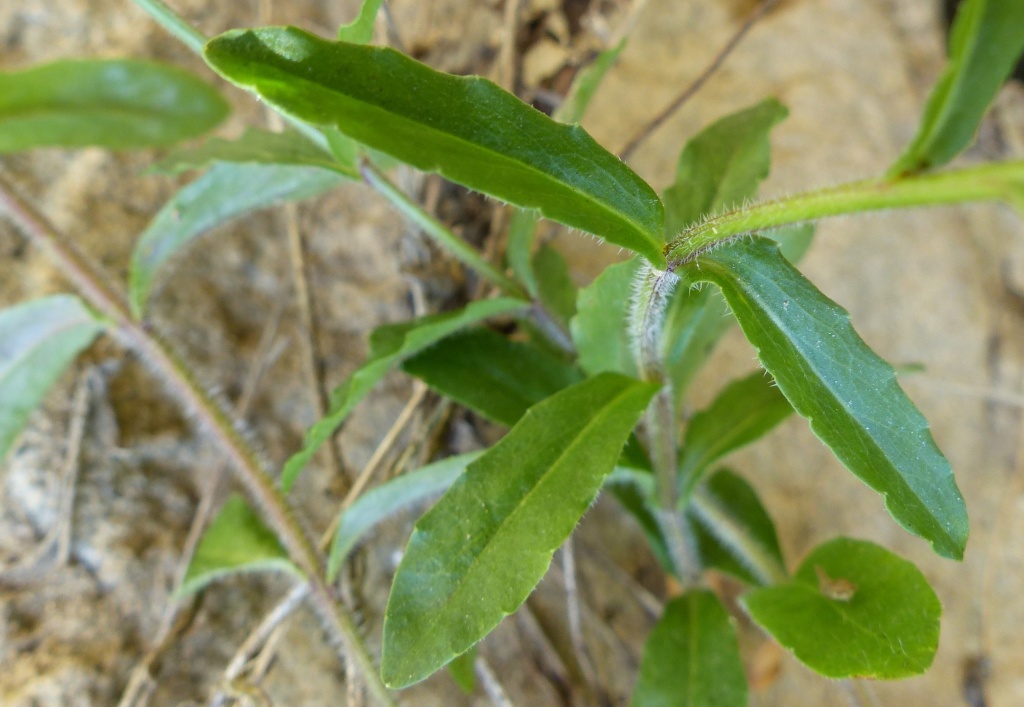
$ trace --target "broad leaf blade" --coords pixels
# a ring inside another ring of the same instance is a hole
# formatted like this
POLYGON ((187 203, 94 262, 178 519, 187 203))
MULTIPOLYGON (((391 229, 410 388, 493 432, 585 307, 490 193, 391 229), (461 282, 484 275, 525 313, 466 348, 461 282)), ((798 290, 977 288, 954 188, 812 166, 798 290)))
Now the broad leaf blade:
POLYGON ((192 75, 174 67, 134 60, 63 60, 15 72, 0 72, 0 154, 42 147, 74 147, 96 146, 114 149, 129 149, 169 145, 205 133, 221 122, 229 113, 229 106, 216 90, 192 75))
POLYGON ((385 618, 382 675, 386 684, 398 688, 420 681, 479 641, 506 615, 517 609, 545 573, 555 549, 562 543, 595 498, 607 473, 611 472, 629 434, 656 389, 654 385, 640 383, 616 374, 602 374, 565 390, 532 408, 500 442, 474 463, 432 510, 420 519, 395 578, 385 618))
POLYGON ((484 79, 457 77, 437 72, 393 50, 324 40, 294 27, 231 31, 212 40, 204 50, 208 63, 230 81, 251 90, 279 109, 316 125, 334 125, 354 139, 426 171, 436 171, 458 183, 522 207, 539 209, 548 218, 593 233, 621 246, 635 250, 659 265, 663 263, 662 205, 650 187, 617 158, 602 148, 580 127, 561 125, 484 79))
POLYGON ((364 0, 357 16, 353 21, 338 28, 338 40, 358 44, 366 44, 372 40, 376 17, 383 0, 364 0))
POLYGON ((448 489, 470 464, 481 456, 483 452, 472 452, 444 459, 398 477, 360 496, 341 516, 330 550, 327 573, 328 582, 334 582, 345 559, 364 534, 381 522, 448 489))
POLYGON ((740 655, 736 630, 728 614, 712 591, 692 590, 668 603, 661 619, 652 631, 645 646, 638 681, 631 704, 635 707, 745 707, 747 703, 747 683, 740 655))
POLYGON ((184 171, 202 169, 214 162, 246 163, 272 165, 307 166, 336 171, 352 179, 360 179, 359 174, 354 165, 354 159, 345 165, 295 131, 272 132, 249 127, 241 137, 235 140, 227 140, 220 138, 211 138, 198 147, 175 150, 152 167, 152 171, 167 174, 176 174, 184 171))
POLYGON ((710 465, 736 449, 751 443, 766 434, 793 412, 792 407, 770 377, 763 372, 758 372, 730 383, 716 398, 709 407, 694 415, 687 428, 685 442, 679 457, 679 473, 689 489, 693 487, 710 465))
POLYGON ((176 254, 204 233, 215 227, 249 212, 283 201, 307 199, 337 186, 346 179, 336 172, 311 167, 247 163, 220 163, 182 189, 163 207, 140 237, 133 252, 130 274, 130 302, 136 317, 143 313, 159 269, 176 254))
POLYGON ((74 296, 56 295, 17 305, 0 311, 0 462, 5 457, 31 414, 75 357, 88 346, 103 328, 103 324, 74 296))
POLYGON ((742 477, 722 469, 709 478, 693 495, 687 507, 697 540, 701 559, 705 567, 718 569, 753 585, 771 584, 787 579, 785 565, 774 524, 752 487, 742 477))
POLYGON ((604 371, 619 372, 628 375, 636 375, 636 365, 633 358, 626 320, 629 304, 634 288, 634 282, 642 261, 636 258, 607 267, 590 285, 579 290, 577 301, 577 313, 570 323, 570 331, 578 354, 580 366, 591 376, 604 371))
POLYGON ((330 407, 325 417, 314 424, 307 433, 301 450, 288 459, 282 472, 281 481, 282 489, 287 492, 323 443, 333 435, 351 411, 392 368, 405 359, 461 329, 491 317, 513 313, 527 306, 524 301, 506 298, 474 301, 461 310, 423 317, 409 322, 378 328, 371 337, 369 359, 331 394, 330 407))
POLYGON ((806 559, 789 584, 755 590, 743 597, 742 602, 753 619, 810 668, 828 677, 838 679, 859 677, 881 679, 897 679, 922 674, 931 664, 938 645, 941 607, 937 597, 920 571, 911 563, 872 543, 839 537, 816 548, 806 559))
POLYGON ((678 160, 676 181, 663 195, 666 213, 665 234, 671 238, 688 226, 709 214, 741 205, 756 194, 758 185, 768 174, 770 166, 769 131, 789 114, 787 109, 774 99, 768 99, 750 108, 720 119, 688 142, 678 160))
POLYGON ((402 370, 421 379, 438 392, 500 424, 512 427, 528 408, 564 388, 580 381, 582 376, 578 369, 550 355, 533 345, 511 341, 490 329, 476 328, 444 339, 404 362, 402 370))
POLYGON ((567 326, 569 322, 576 312, 576 286, 572 280, 564 257, 552 246, 545 244, 538 249, 532 260, 532 268, 536 280, 539 298, 546 308, 562 325, 567 326))
POLYGON ((951 160, 970 144, 986 111, 1024 49, 1024 4, 1019 0, 967 0, 961 4, 951 31, 948 65, 933 89, 925 108, 918 134, 889 172, 896 176, 941 166, 951 160))
POLYGON ((929 541, 938 554, 960 560, 969 534, 966 509, 948 462, 935 444, 925 419, 896 383, 894 369, 872 352, 851 327, 848 313, 823 295, 781 255, 776 244, 759 236, 726 244, 702 256, 698 266, 689 266, 687 277, 715 282, 722 290, 748 340, 754 345, 762 362, 796 411, 810 421, 811 429, 855 475, 884 496, 887 509, 903 528, 929 541))
POLYGON ((289 573, 301 579, 304 575, 288 558, 287 553, 271 530, 266 527, 256 513, 241 496, 233 495, 227 500, 219 513, 204 534, 191 560, 178 594, 182 596, 196 592, 216 580, 236 573, 273 571, 289 573))

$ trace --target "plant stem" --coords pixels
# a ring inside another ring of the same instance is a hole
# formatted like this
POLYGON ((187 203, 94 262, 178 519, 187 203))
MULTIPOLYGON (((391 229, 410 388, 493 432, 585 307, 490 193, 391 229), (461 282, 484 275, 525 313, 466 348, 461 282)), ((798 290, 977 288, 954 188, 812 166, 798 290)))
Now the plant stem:
POLYGON ((897 179, 882 178, 859 181, 723 213, 686 230, 666 246, 668 269, 673 270, 720 243, 742 234, 839 215, 852 214, 877 210, 989 200, 1007 200, 1024 209, 1024 161, 1015 161, 897 179))
POLYGON ((388 199, 403 215, 429 235, 435 242, 461 262, 474 270, 486 280, 499 288, 504 294, 524 299, 530 299, 522 287, 508 277, 485 259, 482 255, 429 214, 390 180, 376 167, 364 159, 360 165, 360 171, 365 181, 388 199))
POLYGON ((0 208, 6 210, 30 241, 46 252, 88 304, 109 320, 111 333, 127 347, 137 353, 179 403, 195 425, 210 437, 226 457, 239 482, 266 519, 293 561, 307 576, 315 605, 331 632, 344 643, 347 657, 359 665, 374 695, 382 706, 393 704, 380 679, 371 658, 351 617, 335 602, 323 581, 324 569, 322 558, 296 518, 294 512, 266 472, 258 454, 242 437, 226 409, 200 385, 187 365, 155 331, 133 319, 126 297, 110 285, 111 280, 70 241, 29 205, 19 198, 4 179, 0 177, 0 208))
POLYGON ((172 9, 161 0, 135 0, 135 3, 157 21, 160 25, 194 52, 201 55, 208 38, 194 28, 172 9))

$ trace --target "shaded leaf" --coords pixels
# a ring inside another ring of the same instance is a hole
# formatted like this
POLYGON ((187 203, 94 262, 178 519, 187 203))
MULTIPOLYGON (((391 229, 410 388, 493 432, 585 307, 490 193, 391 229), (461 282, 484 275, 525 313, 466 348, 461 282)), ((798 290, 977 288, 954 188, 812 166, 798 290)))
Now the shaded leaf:
POLYGON ((328 561, 327 578, 332 583, 337 577, 343 563, 352 549, 367 532, 379 523, 423 502, 435 495, 445 492, 465 470, 467 466, 481 456, 483 452, 473 452, 447 458, 402 475, 362 495, 342 514, 331 545, 328 561))
POLYGON ((696 484, 709 466, 729 453, 762 437, 791 414, 794 410, 767 373, 760 371, 729 384, 715 399, 710 406, 693 416, 687 428, 684 444, 680 452, 678 465, 680 476, 686 486, 684 495, 696 484))
POLYGON ((483 78, 456 77, 438 72, 393 50, 324 40, 293 27, 232 31, 213 39, 204 50, 208 63, 230 81, 257 93, 275 107, 316 125, 334 125, 354 139, 426 171, 436 171, 458 183, 521 207, 538 209, 548 218, 593 233, 621 246, 635 250, 659 265, 664 263, 662 205, 650 187, 617 158, 602 148, 580 127, 559 124, 483 78))
POLYGON ((0 462, 6 456, 31 414, 77 355, 88 346, 104 327, 76 296, 54 295, 0 310, 0 462))
POLYGON ((229 113, 229 106, 216 90, 186 71, 170 66, 135 60, 63 60, 14 72, 0 72, 0 154, 42 147, 75 147, 96 146, 112 149, 128 149, 164 146, 205 133, 221 122, 229 113))
POLYGON ((448 665, 448 670, 453 679, 464 693, 471 695, 475 692, 476 686, 475 663, 477 651, 475 646, 451 661, 448 665))
POLYGON ((287 493, 303 469, 313 457, 322 444, 332 436, 353 409, 385 375, 389 370, 405 359, 459 330, 493 316, 512 313, 529 306, 524 301, 506 298, 474 301, 461 310, 428 316, 407 322, 378 328, 371 334, 369 359, 331 394, 330 407, 325 417, 315 423, 306 434, 302 449, 287 460, 281 475, 281 488, 287 493))
POLYGON ((544 244, 537 250, 532 260, 532 268, 537 285, 539 299, 553 316, 566 327, 576 311, 576 287, 572 280, 564 257, 552 246, 544 244))
POLYGON ((535 211, 514 208, 508 225, 507 238, 506 259, 516 280, 522 284, 531 297, 538 298, 538 288, 532 265, 532 252, 537 230, 539 215, 535 211))
POLYGON ((175 174, 186 171, 202 169, 214 162, 244 163, 317 167, 338 172, 352 179, 359 179, 359 175, 354 166, 354 155, 351 162, 343 164, 300 134, 292 130, 272 132, 249 127, 242 136, 234 141, 220 138, 211 138, 198 147, 175 150, 153 166, 152 171, 165 174, 175 174))
POLYGON ((897 384, 892 367, 872 352, 851 327, 848 313, 823 295, 781 255, 776 244, 762 237, 734 241, 711 251, 687 268, 686 277, 715 282, 722 290, 748 340, 756 347, 759 357, 795 410, 810 421, 811 429, 855 475, 884 496, 887 509, 905 529, 929 541, 938 554, 955 559, 962 557, 968 531, 966 509, 947 460, 936 446, 925 419, 897 384))
POLYGON ((604 371, 618 372, 628 375, 637 375, 627 325, 627 314, 634 287, 634 281, 642 263, 639 259, 632 259, 609 266, 589 285, 579 290, 577 298, 577 313, 570 323, 570 330, 578 354, 580 366, 591 376, 604 371))
POLYGON ((287 573, 302 579, 303 573, 288 559, 288 555, 273 532, 265 526, 257 514, 242 497, 236 494, 229 497, 220 511, 203 535, 190 562, 181 586, 177 593, 182 596, 199 591, 215 580, 238 573, 275 571, 287 573))
POLYGON ((1024 4, 1019 0, 967 0, 962 2, 951 29, 948 64, 929 96, 917 135, 891 169, 889 174, 897 176, 937 167, 950 161, 971 143, 986 111, 1003 83, 1009 76, 1024 49, 1024 4))
POLYGON ((306 199, 338 186, 346 179, 337 173, 329 170, 300 166, 226 162, 218 164, 182 189, 164 205, 138 240, 133 253, 130 272, 130 302, 134 314, 139 318, 144 311, 158 272, 171 258, 205 232, 243 214, 281 202, 306 199))
POLYGON ((769 131, 788 115, 788 110, 775 99, 767 99, 752 107, 725 117, 712 124, 688 142, 678 159, 676 181, 664 193, 666 235, 671 239, 683 229, 709 214, 739 206, 755 195, 759 184, 768 174, 770 166, 769 131))
POLYGON ((677 412, 681 409, 685 395, 692 380, 704 365, 722 336, 735 323, 720 292, 708 287, 694 288, 679 286, 673 294, 666 311, 662 336, 662 360, 668 378, 671 382, 674 405, 677 412))
POLYGON ((713 592, 698 589, 690 591, 666 604, 664 614, 652 631, 645 646, 638 681, 631 704, 635 707, 745 707, 747 703, 747 685, 738 645, 736 630, 729 616, 713 592))
POLYGON ((925 577, 913 564, 872 543, 839 537, 816 548, 805 560, 789 584, 754 590, 742 598, 743 605, 754 620, 810 668, 830 678, 854 678, 897 679, 922 674, 931 664, 938 646, 941 605, 925 577))
POLYGON ((777 242, 784 257, 794 264, 798 264, 806 253, 812 243, 816 228, 815 223, 806 223, 777 228, 759 234, 777 242))
POLYGON ((564 388, 580 381, 582 376, 578 369, 532 345, 512 341, 490 329, 475 328, 468 331, 450 336, 404 362, 403 370, 427 383, 433 389, 495 422, 512 427, 528 408, 564 388))
POLYGON ((694 492, 686 509, 690 516, 704 567, 718 569, 753 585, 764 585, 785 581, 787 577, 783 557, 773 522, 752 487, 741 477, 727 470, 719 470, 694 492))
POLYGON ((615 47, 601 52, 590 64, 579 71, 573 81, 565 100, 554 112, 554 119, 560 122, 569 123, 576 123, 582 120, 587 109, 593 97, 603 81, 607 73, 616 63, 627 42, 623 38, 615 47))
POLYGON ((677 570, 673 562, 660 524, 653 511, 654 477, 650 471, 642 472, 633 468, 618 466, 606 480, 605 487, 635 520, 647 538, 651 551, 666 573, 676 576, 677 570))
POLYGON ((383 0, 363 0, 357 17, 351 22, 339 27, 337 40, 359 44, 365 44, 372 41, 376 17, 383 0))
POLYGON ((611 472, 626 440, 657 387, 613 374, 602 374, 560 392, 532 408, 506 436, 471 466, 434 508, 419 520, 394 581, 385 617, 382 674, 385 684, 398 688, 420 681, 483 638, 504 616, 516 610, 543 576, 557 547, 566 539, 596 496, 605 477, 611 472))

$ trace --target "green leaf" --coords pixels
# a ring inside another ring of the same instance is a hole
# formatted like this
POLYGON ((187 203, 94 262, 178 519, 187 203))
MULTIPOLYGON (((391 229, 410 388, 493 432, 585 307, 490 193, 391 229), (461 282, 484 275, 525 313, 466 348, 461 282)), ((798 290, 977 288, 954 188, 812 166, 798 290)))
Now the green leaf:
POLYGON ((601 52, 589 65, 579 71, 573 81, 565 100, 554 112, 554 120, 565 123, 576 123, 581 121, 593 97, 603 81, 607 73, 616 63, 627 42, 623 38, 615 47, 601 52))
POLYGON ((707 215, 741 205, 756 194, 758 185, 768 174, 770 166, 769 131, 788 115, 788 110, 774 99, 768 99, 750 108, 719 119, 687 143, 678 160, 676 182, 664 192, 666 235, 671 239, 682 230, 707 215))
POLYGON ((315 125, 334 125, 354 139, 426 171, 435 171, 454 181, 520 207, 538 209, 548 218, 595 234, 663 265, 663 209, 652 189, 616 157, 599 146, 582 128, 559 124, 482 77, 457 77, 437 72, 393 50, 327 41, 293 27, 230 31, 210 41, 204 54, 209 64, 231 82, 251 90, 277 108, 315 125))
POLYGON ((664 614, 652 631, 645 646, 638 681, 632 700, 633 707, 745 707, 747 703, 747 683, 739 651, 737 635, 731 619, 712 591, 698 589, 690 591, 666 604, 664 614))
POLYGON ((459 330, 488 318, 518 311, 528 306, 524 301, 507 298, 474 301, 461 310, 428 316, 398 324, 381 327, 374 331, 370 340, 370 353, 367 361, 331 394, 330 407, 325 417, 315 423, 306 434, 302 449, 288 459, 282 471, 281 488, 287 493, 303 469, 324 442, 328 440, 341 425, 351 411, 391 369, 405 359, 459 330))
POLYGON ((337 577, 343 563, 352 549, 367 532, 379 523, 448 489, 470 464, 484 453, 478 451, 447 458, 398 477, 362 495, 342 514, 330 548, 327 573, 328 582, 333 582, 337 577))
POLYGON ((282 165, 316 167, 336 171, 352 179, 361 179, 353 163, 342 164, 331 155, 295 131, 271 132, 249 127, 238 140, 227 140, 220 138, 209 139, 199 147, 176 150, 155 164, 150 170, 164 174, 175 174, 190 170, 202 169, 214 162, 247 163, 270 165, 282 165))
POLYGON ((206 530, 190 562, 181 586, 176 594, 183 596, 199 591, 214 581, 237 573, 277 571, 293 575, 299 579, 304 579, 302 572, 288 559, 288 555, 273 532, 265 526, 258 515, 241 496, 236 494, 228 498, 218 515, 206 530))
POLYGON ((475 663, 477 652, 475 645, 474 647, 452 660, 448 665, 448 670, 451 676, 456 683, 465 694, 471 695, 475 692, 476 686, 475 663))
POLYGON ((577 313, 570 323, 570 331, 578 354, 580 366, 591 376, 604 371, 618 372, 632 376, 636 376, 636 365, 633 359, 626 318, 636 276, 642 262, 636 258, 607 267, 589 286, 580 289, 577 298, 577 313))
POLYGON ((752 618, 808 667, 830 678, 854 678, 897 679, 922 674, 931 664, 938 645, 941 609, 938 599, 923 575, 913 564, 872 543, 839 537, 816 548, 806 559, 789 584, 758 589, 744 596, 741 601, 752 618))
POLYGON ((731 452, 762 437, 791 414, 794 410, 767 373, 760 371, 745 378, 733 381, 719 394, 709 407, 694 415, 687 428, 685 442, 679 456, 679 473, 686 486, 685 493, 693 488, 710 465, 731 452))
POLYGON ((130 276, 130 302, 135 316, 142 317, 159 269, 183 248, 207 231, 243 214, 281 202, 306 199, 338 186, 346 179, 333 171, 302 166, 244 163, 220 163, 182 189, 166 203, 137 241, 132 257, 130 276))
POLYGON ((536 211, 519 209, 514 209, 508 226, 506 259, 517 281, 522 284, 531 297, 538 298, 538 288, 532 267, 532 252, 537 230, 539 215, 536 211))
POLYGON ((548 244, 543 244, 532 258, 532 269, 535 275, 540 300, 555 318, 567 326, 569 322, 576 312, 576 287, 571 278, 565 259, 557 250, 548 244))
POLYGON ((660 524, 653 511, 654 477, 650 471, 644 472, 629 467, 617 466, 611 475, 606 479, 605 487, 634 519, 647 538, 651 550, 665 572, 673 576, 677 575, 677 570, 672 559, 660 524))
POLYGON ((892 367, 872 352, 851 327, 848 313, 818 291, 780 253, 776 243, 759 237, 734 241, 708 252, 686 268, 686 278, 712 281, 721 288, 744 333, 757 350, 761 361, 797 412, 809 420, 812 430, 846 467, 885 498, 886 507, 903 528, 929 541, 938 554, 960 560, 969 533, 966 509, 949 464, 935 444, 925 419, 897 384, 892 367))
POLYGON ((75 296, 55 295, 17 305, 0 311, 0 463, 6 455, 31 414, 77 355, 88 346, 103 328, 103 324, 75 296))
POLYGON ((128 149, 165 146, 205 133, 221 122, 229 113, 229 106, 216 90, 192 75, 175 67, 134 60, 63 60, 15 72, 0 72, 0 154, 42 147, 75 147, 97 146, 112 149, 128 149))
POLYGON ((784 257, 794 264, 798 264, 802 259, 811 245, 816 228, 815 223, 806 223, 776 228, 759 234, 777 242, 784 257))
POLYGON ((357 16, 353 21, 338 28, 338 40, 358 44, 366 44, 372 40, 376 17, 383 0, 364 0, 357 16))
POLYGON ((448 337, 406 361, 402 370, 421 379, 438 392, 500 424, 510 427, 516 423, 528 408, 564 388, 580 381, 582 376, 579 370, 533 345, 511 341, 490 329, 476 328, 448 337))
POLYGON ((423 679, 482 639, 505 616, 516 610, 543 576, 557 547, 566 539, 596 496, 606 475, 612 470, 627 438, 657 388, 614 374, 602 374, 560 392, 531 409, 507 435, 471 466, 434 508, 419 520, 394 580, 385 616, 382 673, 385 684, 398 689, 423 679))
POLYGON ((753 585, 765 585, 787 580, 785 564, 773 522, 752 487, 741 477, 727 470, 719 470, 695 491, 686 509, 696 536, 701 559, 705 567, 718 569, 753 585))
POLYGON ((1024 50, 1024 4, 1019 0, 967 0, 961 3, 951 31, 948 64, 929 96, 917 135, 889 172, 893 177, 941 166, 950 161, 971 143, 985 113, 1024 50))

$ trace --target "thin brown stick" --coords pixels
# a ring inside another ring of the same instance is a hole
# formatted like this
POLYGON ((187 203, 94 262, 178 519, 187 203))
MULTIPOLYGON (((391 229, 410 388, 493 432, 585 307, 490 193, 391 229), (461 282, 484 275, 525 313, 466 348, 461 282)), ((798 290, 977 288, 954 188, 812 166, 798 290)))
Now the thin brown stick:
POLYGON ((474 662, 474 671, 488 696, 495 707, 514 707, 514 703, 509 698, 504 688, 488 663, 483 657, 478 655, 474 662))
POLYGON ((696 94, 718 70, 756 24, 782 0, 764 0, 748 16, 730 39, 701 74, 662 111, 636 133, 618 153, 624 162, 630 159, 638 147, 696 94))
POLYGON ((292 560, 309 578, 314 606, 326 627, 345 649, 343 656, 357 661, 377 701, 385 705, 394 704, 380 678, 351 616, 335 602, 323 579, 324 565, 322 558, 289 504, 266 472, 261 458, 238 430, 230 413, 196 379, 191 369, 155 330, 134 320, 124 295, 109 284, 112 280, 68 239, 27 203, 0 176, 0 208, 7 212, 29 241, 47 253, 80 295, 109 322, 109 332, 141 358, 178 403, 197 429, 216 445, 229 462, 237 480, 276 534, 292 560))
POLYGON ((563 573, 563 584, 565 589, 566 599, 567 618, 570 640, 584 680, 594 689, 601 687, 597 682, 597 675, 587 647, 582 627, 581 610, 581 601, 578 588, 574 543, 571 535, 561 547, 561 554, 563 573))

